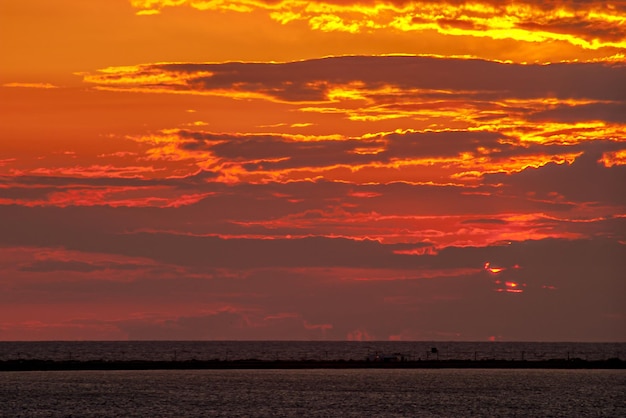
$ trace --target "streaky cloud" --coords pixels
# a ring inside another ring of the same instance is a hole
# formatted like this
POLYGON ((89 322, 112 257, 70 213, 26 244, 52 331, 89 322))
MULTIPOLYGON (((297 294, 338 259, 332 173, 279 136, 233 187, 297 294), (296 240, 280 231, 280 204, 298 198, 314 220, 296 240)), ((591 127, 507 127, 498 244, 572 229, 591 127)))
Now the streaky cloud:
POLYGON ((162 91, 212 92, 221 94, 254 93, 278 100, 290 102, 328 102, 330 89, 334 86, 347 86, 358 82, 364 88, 373 89, 387 85, 405 89, 430 89, 446 91, 460 91, 494 100, 500 98, 543 98, 549 91, 552 97, 563 98, 626 101, 626 89, 619 87, 626 76, 626 67, 601 63, 561 63, 542 65, 527 65, 504 63, 474 59, 459 59, 422 56, 344 56, 283 63, 257 63, 235 62, 216 64, 175 63, 147 64, 131 67, 114 67, 84 76, 86 82, 104 87, 122 89, 140 89, 162 91), (155 78, 163 78, 163 82, 154 82, 155 78), (458 77, 459 72, 465 76, 458 77))

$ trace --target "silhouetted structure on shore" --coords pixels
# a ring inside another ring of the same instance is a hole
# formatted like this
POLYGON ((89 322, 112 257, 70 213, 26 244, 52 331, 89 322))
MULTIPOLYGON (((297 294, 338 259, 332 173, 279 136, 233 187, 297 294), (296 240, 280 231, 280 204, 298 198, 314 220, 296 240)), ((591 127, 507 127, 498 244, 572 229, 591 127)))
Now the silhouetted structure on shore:
POLYGON ((573 359, 555 359, 536 361, 514 360, 416 360, 390 361, 350 360, 281 360, 270 361, 252 359, 242 360, 224 360, 148 361, 143 360, 113 361, 102 360, 84 361, 67 360, 63 361, 28 359, 0 361, 0 371, 46 371, 99 370, 182 370, 225 369, 369 369, 382 368, 416 369, 459 368, 544 369, 626 369, 626 362, 617 358, 590 361, 575 358, 573 359))

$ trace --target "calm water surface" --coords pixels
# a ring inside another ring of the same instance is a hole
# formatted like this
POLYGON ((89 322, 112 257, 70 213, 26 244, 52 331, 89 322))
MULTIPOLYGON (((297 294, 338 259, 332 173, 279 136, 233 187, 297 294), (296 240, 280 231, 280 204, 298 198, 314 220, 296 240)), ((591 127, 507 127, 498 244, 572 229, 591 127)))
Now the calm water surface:
POLYGON ((295 417, 302 416, 335 417, 466 417, 478 416, 511 417, 626 417, 626 370, 390 370, 368 369, 364 370, 233 370, 153 371, 7 372, 0 374, 0 417, 193 417, 212 416, 239 417, 295 417))

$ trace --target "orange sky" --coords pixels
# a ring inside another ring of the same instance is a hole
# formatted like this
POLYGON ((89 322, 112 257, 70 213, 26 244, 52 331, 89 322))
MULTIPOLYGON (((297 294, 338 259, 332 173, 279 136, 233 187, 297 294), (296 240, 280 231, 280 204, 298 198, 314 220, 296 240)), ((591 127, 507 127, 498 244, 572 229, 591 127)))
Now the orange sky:
POLYGON ((589 1, 477 1, 350 1, 58 0, 0 0, 0 271, 0 340, 97 339, 348 339, 358 335, 381 340, 510 340, 625 341, 626 179, 626 3, 589 1))

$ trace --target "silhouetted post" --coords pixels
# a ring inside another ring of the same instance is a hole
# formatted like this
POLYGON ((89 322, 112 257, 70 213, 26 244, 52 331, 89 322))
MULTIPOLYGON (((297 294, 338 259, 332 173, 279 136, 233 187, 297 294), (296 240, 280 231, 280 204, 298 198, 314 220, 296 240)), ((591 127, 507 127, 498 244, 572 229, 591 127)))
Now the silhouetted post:
POLYGON ((474 354, 474 361, 477 361, 477 351, 475 351, 474 354))

